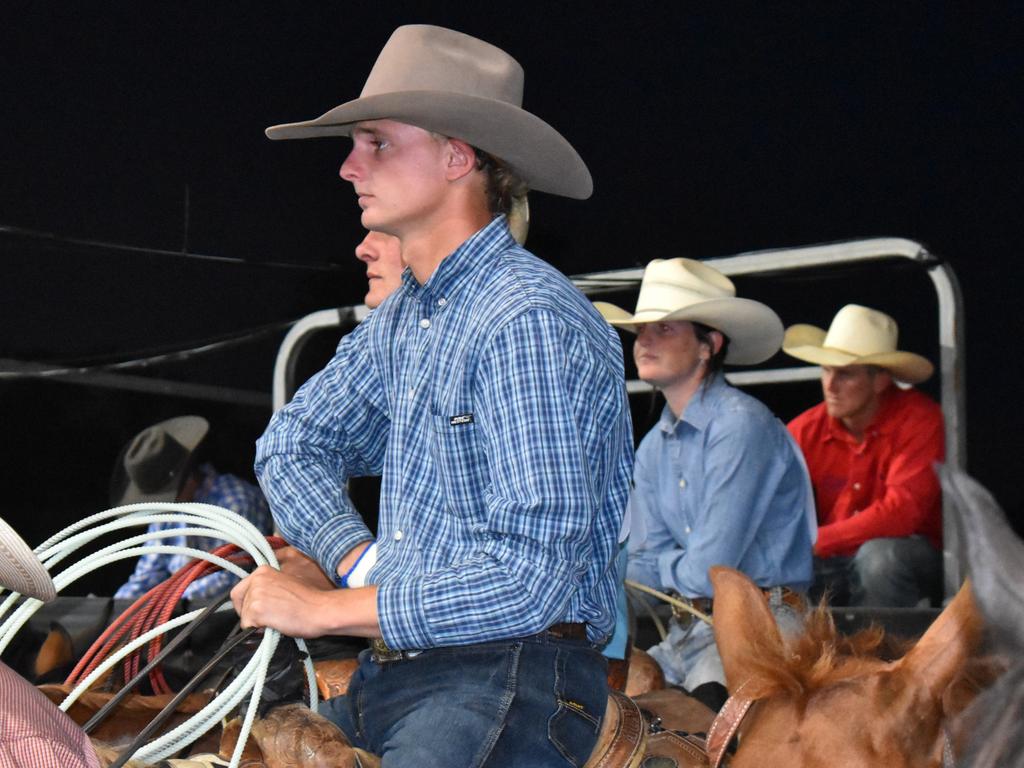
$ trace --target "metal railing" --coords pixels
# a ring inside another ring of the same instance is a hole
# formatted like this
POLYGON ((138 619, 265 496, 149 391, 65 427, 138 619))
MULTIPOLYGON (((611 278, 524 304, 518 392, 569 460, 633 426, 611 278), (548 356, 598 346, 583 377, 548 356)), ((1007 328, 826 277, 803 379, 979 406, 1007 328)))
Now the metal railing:
MULTIPOLYGON (((937 296, 940 388, 940 403, 945 417, 946 463, 955 468, 966 468, 966 390, 964 316, 963 300, 957 279, 950 266, 936 258, 917 242, 901 238, 874 238, 802 247, 749 252, 702 261, 729 276, 750 275, 808 270, 898 258, 907 259, 920 265, 928 274, 937 296)), ((275 410, 283 406, 293 393, 295 361, 309 335, 322 329, 360 322, 369 313, 364 304, 337 310, 326 310, 309 315, 294 326, 279 349, 274 374, 273 402, 275 410)), ((590 273, 573 276, 572 280, 586 295, 593 297, 639 287, 643 272, 641 267, 590 273)), ((953 596, 963 580, 961 548, 952 510, 944 503, 943 517, 944 539, 944 585, 946 597, 953 596)), ((821 370, 813 366, 790 367, 727 373, 728 381, 737 385, 779 384, 817 379, 821 370)), ((629 393, 647 391, 650 386, 632 379, 626 383, 629 393)))

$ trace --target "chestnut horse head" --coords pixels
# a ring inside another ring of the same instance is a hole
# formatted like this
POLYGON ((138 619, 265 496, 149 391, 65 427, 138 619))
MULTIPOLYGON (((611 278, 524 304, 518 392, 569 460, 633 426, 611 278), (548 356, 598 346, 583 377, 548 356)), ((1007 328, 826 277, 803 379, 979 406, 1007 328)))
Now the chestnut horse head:
POLYGON ((730 694, 756 700, 739 729, 739 749, 730 762, 730 768, 761 768, 771 766, 848 768, 882 764, 890 768, 937 768, 942 765, 946 719, 967 703, 957 693, 965 665, 980 641, 981 624, 969 589, 966 585, 915 645, 897 661, 883 661, 876 652, 883 635, 875 629, 845 639, 837 633, 828 612, 822 607, 808 616, 805 633, 784 643, 760 590, 743 573, 718 566, 711 571, 715 603, 714 628, 730 694))

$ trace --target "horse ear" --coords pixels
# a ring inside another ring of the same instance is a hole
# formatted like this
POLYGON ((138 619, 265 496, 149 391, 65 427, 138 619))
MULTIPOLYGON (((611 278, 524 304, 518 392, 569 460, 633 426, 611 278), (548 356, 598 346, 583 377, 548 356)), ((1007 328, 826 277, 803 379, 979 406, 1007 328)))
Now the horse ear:
POLYGON ((1011 528, 997 502, 985 488, 961 471, 940 466, 939 473, 945 497, 952 503, 959 521, 959 531, 967 556, 968 566, 979 608, 999 642, 1006 648, 1017 649, 1024 646, 1024 599, 1019 588, 1024 581, 1024 545, 1011 528))
POLYGON ((969 580, 961 588, 955 597, 910 651, 895 665, 896 669, 908 675, 910 680, 929 689, 933 697, 938 698, 952 681, 967 659, 980 644, 982 629, 982 622, 975 606, 969 580))
POLYGON ((723 663, 727 687, 731 694, 754 674, 748 662, 754 657, 754 649, 768 647, 782 648, 781 636, 763 593, 747 576, 736 570, 722 566, 713 566, 708 570, 714 593, 714 605, 713 626, 716 643, 723 663))

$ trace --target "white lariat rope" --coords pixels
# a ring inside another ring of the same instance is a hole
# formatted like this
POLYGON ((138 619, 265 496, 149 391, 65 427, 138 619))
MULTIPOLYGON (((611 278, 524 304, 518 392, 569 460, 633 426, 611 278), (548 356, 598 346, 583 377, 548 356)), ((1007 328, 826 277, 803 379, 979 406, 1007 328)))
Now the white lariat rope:
MULTIPOLYGON (((251 522, 229 510, 212 505, 191 503, 141 503, 114 508, 88 517, 66 528, 36 548, 35 553, 49 571, 80 548, 110 532, 158 523, 184 523, 187 527, 132 535, 85 557, 53 576, 57 592, 89 573, 111 563, 151 553, 185 555, 213 563, 242 578, 249 574, 239 566, 225 559, 193 548, 160 544, 143 546, 144 542, 186 535, 194 535, 224 540, 237 546, 254 560, 255 566, 264 564, 279 568, 273 548, 251 522)), ((153 762, 171 757, 215 726, 246 698, 250 699, 234 753, 229 764, 230 768, 238 768, 257 710, 268 668, 280 638, 280 633, 270 628, 264 630, 260 644, 243 669, 226 688, 201 710, 176 727, 137 750, 132 758, 153 762)), ((97 680, 125 657, 154 638, 191 621, 201 613, 200 609, 170 620, 143 634, 108 657, 70 692, 60 706, 65 711, 97 680)), ((36 599, 27 599, 0 626, 0 652, 43 603, 36 599)), ((311 711, 318 711, 318 698, 314 667, 302 639, 294 639, 304 658, 311 711)), ((19 599, 19 593, 11 593, 0 605, 0 620, 19 599)), ((217 611, 231 610, 230 604, 226 604, 217 611)))
MULTIPOLYGON (((635 581, 626 579, 623 584, 627 590, 636 593, 643 593, 654 597, 666 603, 675 608, 690 614, 709 625, 714 625, 711 617, 698 609, 688 602, 635 581)), ((650 611, 651 618, 656 622, 663 641, 666 636, 664 627, 654 612, 650 611)), ((640 602, 645 605, 644 601, 640 602)))

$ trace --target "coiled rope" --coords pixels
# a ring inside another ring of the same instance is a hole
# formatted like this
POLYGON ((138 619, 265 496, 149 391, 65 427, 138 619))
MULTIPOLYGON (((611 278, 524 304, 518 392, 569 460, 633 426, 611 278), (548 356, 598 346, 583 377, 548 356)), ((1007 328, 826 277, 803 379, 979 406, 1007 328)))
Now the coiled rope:
MULTIPOLYGON (((150 553, 184 554, 216 565, 242 578, 249 574, 238 564, 218 555, 187 547, 162 544, 143 546, 146 542, 184 535, 193 535, 225 540, 249 556, 255 565, 279 566, 271 544, 252 524, 232 511, 211 505, 191 503, 143 503, 114 508, 88 517, 66 528, 35 549, 36 554, 49 571, 78 550, 104 535, 132 528, 147 527, 152 523, 184 523, 186 527, 135 534, 86 556, 52 577, 58 593, 81 577, 111 563, 150 553)), ((268 667, 281 637, 277 630, 265 629, 258 647, 242 670, 229 685, 206 706, 183 723, 138 749, 131 758, 155 762, 174 755, 217 724, 248 697, 249 701, 237 744, 229 765, 237 768, 255 717, 268 667)), ((203 611, 197 609, 143 632, 94 667, 65 698, 59 707, 66 711, 78 697, 113 667, 138 649, 169 631, 196 619, 203 611)), ((0 654, 14 636, 43 603, 28 597, 0 626, 0 654)), ((313 666, 302 639, 295 639, 304 657, 310 709, 317 711, 317 688, 313 666)), ((0 620, 9 612, 20 596, 12 592, 0 605, 0 620)), ((233 610, 226 602, 219 610, 233 610)))

